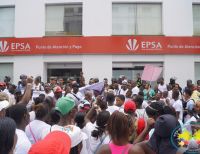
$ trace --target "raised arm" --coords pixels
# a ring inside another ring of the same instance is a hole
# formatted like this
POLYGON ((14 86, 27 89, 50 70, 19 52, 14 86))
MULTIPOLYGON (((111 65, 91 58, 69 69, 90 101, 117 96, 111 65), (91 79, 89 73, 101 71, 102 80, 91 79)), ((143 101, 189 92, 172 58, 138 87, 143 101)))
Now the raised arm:
POLYGON ((139 136, 135 139, 134 144, 144 141, 150 130, 153 128, 155 121, 153 118, 149 118, 147 121, 147 124, 145 128, 139 136))
POLYGON ((23 96, 19 103, 19 104, 23 104, 27 105, 31 98, 33 82, 33 78, 32 77, 28 77, 27 80, 26 88, 23 96))

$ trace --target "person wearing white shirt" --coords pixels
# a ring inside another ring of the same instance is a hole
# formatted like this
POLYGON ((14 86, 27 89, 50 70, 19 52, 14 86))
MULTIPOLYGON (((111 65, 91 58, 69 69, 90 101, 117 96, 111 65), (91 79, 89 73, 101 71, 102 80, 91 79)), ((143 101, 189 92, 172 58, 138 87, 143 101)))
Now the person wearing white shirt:
POLYGON ((45 129, 49 129, 49 131, 51 126, 47 124, 44 122, 46 117, 48 113, 48 111, 44 105, 43 104, 39 104, 34 106, 33 105, 34 112, 35 110, 36 119, 31 122, 27 125, 25 130, 26 134, 29 139, 29 142, 30 140, 31 144, 33 144, 41 140, 42 138, 42 131, 45 129))
POLYGON ((114 105, 115 97, 113 93, 108 93, 106 97, 106 100, 108 105, 106 111, 109 111, 111 115, 114 111, 118 110, 118 107, 114 105))
POLYGON ((78 85, 79 86, 77 82, 75 80, 72 84, 72 89, 71 93, 67 93, 69 94, 65 95, 71 98, 75 101, 76 105, 78 105, 83 98, 83 96, 79 91, 78 85))
POLYGON ((183 119, 183 108, 182 101, 178 99, 179 97, 179 91, 175 90, 174 89, 172 96, 175 102, 173 104, 173 108, 175 109, 176 113, 177 120, 178 120, 182 121, 183 119))
POLYGON ((107 123, 110 117, 110 113, 107 111, 103 111, 101 112, 97 115, 97 119, 96 124, 97 125, 95 129, 93 129, 91 135, 89 137, 89 154, 93 154, 97 152, 97 150, 102 146, 100 145, 107 144, 108 144, 110 140, 109 136, 106 132, 106 129, 107 123))
POLYGON ((187 102, 186 107, 187 110, 192 111, 195 105, 195 103, 193 99, 191 99, 192 91, 189 89, 185 89, 184 94, 184 98, 186 102, 187 102))
POLYGON ((133 88, 132 89, 132 95, 138 95, 139 91, 140 91, 138 87, 137 88, 137 83, 134 81, 133 80, 131 84, 133 88))
POLYGON ((44 93, 46 97, 49 96, 54 97, 54 94, 52 90, 51 91, 51 87, 49 83, 45 83, 44 88, 45 93, 44 93))
POLYGON ((200 101, 197 101, 194 108, 194 112, 192 114, 191 118, 186 121, 185 124, 190 124, 192 122, 197 122, 198 120, 199 118, 200 120, 200 101))
POLYGON ((160 78, 160 84, 158 86, 158 91, 159 93, 163 93, 165 91, 169 91, 167 90, 167 86, 168 85, 164 84, 164 78, 162 78, 164 77, 160 78))
POLYGON ((179 99, 182 99, 182 94, 180 90, 179 84, 176 83, 172 90, 171 89, 168 93, 168 97, 171 99, 173 99, 172 96, 173 91, 175 90, 179 91, 179 99))
POLYGON ((18 105, 11 106, 8 110, 8 116, 13 119, 16 123, 17 127, 16 133, 18 138, 17 143, 16 145, 14 154, 27 154, 31 146, 31 144, 28 138, 25 133, 25 128, 29 121, 29 114, 25 105, 21 104, 16 104, 18 105))
POLYGON ((148 118, 148 117, 146 113, 145 109, 148 105, 144 108, 142 107, 143 105, 144 100, 142 96, 139 95, 137 96, 136 97, 134 100, 136 104, 136 108, 137 108, 135 112, 138 119, 139 118, 144 118, 146 121, 148 118))
POLYGON ((116 106, 118 107, 118 111, 122 112, 123 114, 124 112, 124 108, 125 96, 123 95, 117 95, 116 98, 116 106))
MULTIPOLYGON (((77 109, 77 108, 75 105, 75 101, 72 99, 66 96, 66 97, 59 98, 56 104, 55 110, 60 113, 60 119, 58 123, 50 127, 50 129, 44 129, 42 133, 42 138, 43 138, 49 133, 53 131, 62 131, 68 134, 71 140, 71 148, 73 148, 80 144, 81 144, 82 140, 86 140, 87 139, 87 135, 80 130, 80 128, 74 125, 74 120, 77 109)), ((77 148, 76 150, 78 150, 77 148)))
POLYGON ((93 106, 86 115, 85 117, 85 121, 86 125, 84 126, 83 131, 89 136, 87 137, 91 136, 91 132, 95 129, 96 125, 95 122, 97 117, 97 113, 98 107, 97 106, 93 106))
POLYGON ((127 85, 128 83, 125 79, 123 82, 122 80, 122 85, 120 90, 119 91, 119 95, 124 95, 125 97, 128 90, 127 85))

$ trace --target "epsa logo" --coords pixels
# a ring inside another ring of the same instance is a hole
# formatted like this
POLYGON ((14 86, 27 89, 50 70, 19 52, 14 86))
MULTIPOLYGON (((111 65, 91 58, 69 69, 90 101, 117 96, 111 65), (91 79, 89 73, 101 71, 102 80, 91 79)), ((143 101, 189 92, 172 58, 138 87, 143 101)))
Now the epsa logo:
POLYGON ((6 41, 0 41, 0 52, 4 52, 8 51, 9 47, 8 42, 6 41))
POLYGON ((139 45, 137 44, 137 40, 135 39, 129 39, 127 44, 126 45, 127 49, 132 51, 136 51, 138 49, 139 45))
POLYGON ((162 46, 160 42, 152 41, 153 42, 149 41, 141 41, 139 44, 138 41, 135 39, 129 39, 126 45, 126 48, 131 51, 136 51, 139 47, 140 45, 141 50, 153 50, 162 49, 162 46))
POLYGON ((10 51, 30 51, 31 48, 30 47, 29 43, 21 43, 15 42, 9 43, 6 41, 0 41, 0 52, 7 52, 10 48, 10 51))

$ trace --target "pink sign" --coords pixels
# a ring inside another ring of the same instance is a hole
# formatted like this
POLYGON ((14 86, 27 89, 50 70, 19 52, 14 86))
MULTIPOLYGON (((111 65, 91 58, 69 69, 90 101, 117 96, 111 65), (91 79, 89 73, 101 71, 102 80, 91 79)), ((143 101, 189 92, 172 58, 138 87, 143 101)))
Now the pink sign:
POLYGON ((147 81, 156 81, 159 77, 162 71, 162 68, 151 65, 145 65, 145 67, 143 71, 143 73, 141 79, 147 81))

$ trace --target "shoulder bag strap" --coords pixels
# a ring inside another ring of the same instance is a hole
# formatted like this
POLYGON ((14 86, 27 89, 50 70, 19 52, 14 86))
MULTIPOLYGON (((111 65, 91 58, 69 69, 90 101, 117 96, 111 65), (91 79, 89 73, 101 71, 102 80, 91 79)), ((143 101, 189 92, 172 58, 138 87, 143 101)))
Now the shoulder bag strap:
POLYGON ((97 146, 95 151, 94 154, 96 154, 97 151, 102 144, 105 139, 107 136, 106 134, 105 136, 100 138, 100 142, 97 146))
POLYGON ((29 129, 33 138, 35 143, 37 142, 37 141, 33 132, 29 123, 29 129))

